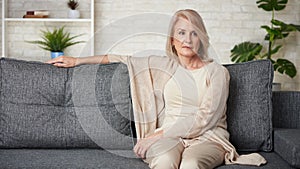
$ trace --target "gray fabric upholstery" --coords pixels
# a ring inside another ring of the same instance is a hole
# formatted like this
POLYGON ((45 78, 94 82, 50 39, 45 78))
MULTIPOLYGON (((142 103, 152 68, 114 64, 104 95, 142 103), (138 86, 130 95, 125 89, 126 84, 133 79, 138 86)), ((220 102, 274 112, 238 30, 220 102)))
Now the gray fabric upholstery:
POLYGON ((273 92, 273 126, 276 128, 296 128, 300 129, 300 92, 292 91, 282 91, 278 92, 273 92))
POLYGON ((272 153, 261 152, 260 154, 267 160, 267 164, 259 167, 255 166, 235 165, 223 165, 219 167, 216 168, 218 169, 253 169, 293 169, 295 168, 288 165, 290 164, 287 163, 279 157, 276 153, 272 152, 272 153))
POLYGON ((1 59, 1 99, 0 122, 0 148, 75 148, 82 147, 89 148, 102 147, 108 149, 132 149, 133 145, 132 139, 130 115, 131 111, 131 105, 128 74, 126 66, 121 64, 97 65, 82 66, 70 69, 57 68, 51 65, 35 62, 20 61, 11 59, 1 59))
MULTIPOLYGON (((1 168, 17 169, 21 168, 40 169, 51 169, 63 169, 70 168, 74 169, 79 168, 93 169, 97 168, 102 169, 145 169, 150 168, 144 162, 139 159, 130 158, 132 152, 122 152, 128 156, 126 157, 118 155, 118 152, 108 152, 103 150, 91 149, 71 149, 67 150, 57 149, 2 149, 0 152, 0 160, 1 168)), ((252 169, 256 168, 263 169, 293 169, 275 153, 261 153, 267 160, 269 164, 259 167, 240 165, 222 165, 216 169, 252 169)))
POLYGON ((229 72, 231 77, 230 82, 230 92, 228 100, 227 118, 228 128, 231 143, 240 151, 258 151, 256 150, 268 151, 272 151, 272 106, 272 94, 273 68, 271 62, 267 60, 263 60, 259 61, 255 61, 237 64, 225 65, 229 72))
POLYGON ((300 168, 300 129, 276 129, 274 132, 274 151, 276 152, 293 167, 300 168))
MULTIPOLYGON (((106 169, 149 168, 144 162, 135 158, 132 151, 133 143, 132 138, 134 134, 131 130, 133 126, 130 120, 132 115, 128 72, 125 64, 93 65, 84 65, 79 67, 68 69, 57 68, 51 65, 34 62, 19 61, 11 59, 1 59, 0 70, 1 83, 0 104, 0 168, 97 168, 106 169)), ((258 61, 241 64, 225 65, 231 74, 230 93, 228 103, 228 129, 231 134, 231 142, 241 151, 248 151, 259 150, 268 151, 272 149, 271 97, 272 67, 269 61, 258 61)), ((268 163, 260 168, 265 169, 287 169, 292 168, 274 152, 260 153, 267 159, 268 163)), ((292 144, 288 142, 290 136, 276 132, 275 139, 280 136, 278 144, 286 144, 287 149, 282 150, 278 149, 278 152, 288 155, 288 150, 292 144)), ((223 169, 258 168, 253 166, 231 165, 217 167, 223 169)), ((292 138, 293 143, 299 143, 298 139, 292 138)), ((274 149, 278 147, 277 142, 274 149)))
MULTIPOLYGON (((2 149, 0 152, 0 168, 18 169, 22 168, 31 169, 143 169, 143 168, 147 169, 149 167, 142 160, 134 158, 130 158, 118 155, 118 153, 114 152, 109 152, 104 150, 90 149, 71 149, 67 150, 57 149, 16 149, 18 150, 10 149, 2 149)), ((133 153, 129 152, 122 152, 129 156, 133 153)))

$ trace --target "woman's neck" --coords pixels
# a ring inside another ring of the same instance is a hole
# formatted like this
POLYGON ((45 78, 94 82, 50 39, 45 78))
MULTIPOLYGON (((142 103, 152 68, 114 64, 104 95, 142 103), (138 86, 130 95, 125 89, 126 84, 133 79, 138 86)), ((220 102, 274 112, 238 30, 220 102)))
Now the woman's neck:
POLYGON ((179 56, 179 61, 182 66, 187 69, 190 70, 198 69, 202 67, 203 65, 204 67, 204 63, 198 56, 190 57, 185 57, 179 56))

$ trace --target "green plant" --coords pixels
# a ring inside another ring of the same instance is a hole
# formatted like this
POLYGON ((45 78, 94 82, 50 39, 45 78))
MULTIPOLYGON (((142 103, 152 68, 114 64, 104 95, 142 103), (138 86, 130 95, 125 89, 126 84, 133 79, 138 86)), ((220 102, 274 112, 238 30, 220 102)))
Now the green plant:
POLYGON ((28 43, 37 44, 38 44, 40 48, 53 52, 63 52, 67 47, 80 43, 85 42, 83 41, 74 41, 74 39, 80 36, 82 36, 82 34, 74 36, 71 36, 70 33, 64 31, 64 27, 60 27, 62 28, 54 28, 53 32, 47 29, 46 31, 42 30, 42 34, 41 38, 44 40, 28 41, 27 40, 28 43))
POLYGON ((69 0, 68 3, 67 3, 69 8, 73 10, 74 10, 79 6, 79 2, 76 0, 69 0))
POLYGON ((279 20, 275 19, 275 11, 280 11, 284 9, 289 0, 259 0, 255 2, 258 4, 258 8, 260 8, 266 11, 272 12, 272 17, 270 22, 270 26, 266 25, 261 26, 267 33, 264 38, 268 43, 267 47, 265 47, 259 43, 255 43, 247 41, 234 46, 231 50, 231 60, 236 63, 262 59, 269 59, 273 64, 275 70, 282 74, 285 74, 292 78, 297 75, 297 70, 295 66, 292 62, 287 59, 281 58, 276 59, 274 56, 282 47, 282 45, 275 44, 277 40, 281 40, 287 37, 290 32, 300 31, 300 25, 291 24, 287 24, 279 20), (266 50, 262 49, 266 48, 266 50))

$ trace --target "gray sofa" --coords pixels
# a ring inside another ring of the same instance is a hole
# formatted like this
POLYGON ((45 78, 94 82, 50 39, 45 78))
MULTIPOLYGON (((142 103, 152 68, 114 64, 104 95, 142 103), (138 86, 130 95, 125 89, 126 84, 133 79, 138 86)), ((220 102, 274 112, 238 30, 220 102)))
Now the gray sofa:
MULTIPOLYGON (((37 62, 30 62, 5 58, 1 58, 0 63, 1 78, 0 142, 0 168, 86 168, 119 169, 149 168, 146 164, 135 157, 132 151, 135 141, 135 132, 132 120, 132 111, 130 93, 129 79, 127 68, 124 64, 118 63, 103 65, 84 65, 73 68, 57 68, 51 65, 37 62)), ((227 115, 228 123, 228 129, 231 135, 230 140, 241 154, 251 152, 258 152, 266 158, 268 163, 259 168, 266 169, 284 169, 300 167, 300 92, 272 92, 271 88, 273 77, 273 70, 270 61, 256 61, 239 64, 225 65, 229 71, 231 76, 227 115)), ((251 166, 228 165, 221 165, 218 169, 258 168, 251 166)))

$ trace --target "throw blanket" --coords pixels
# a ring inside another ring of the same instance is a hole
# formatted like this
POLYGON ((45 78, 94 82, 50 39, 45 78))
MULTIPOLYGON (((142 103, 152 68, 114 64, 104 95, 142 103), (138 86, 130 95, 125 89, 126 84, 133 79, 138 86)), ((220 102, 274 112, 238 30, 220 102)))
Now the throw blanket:
MULTIPOLYGON (((151 57, 137 57, 113 55, 108 55, 109 62, 121 62, 127 65, 129 73, 134 117, 137 137, 138 139, 147 137, 147 135, 154 133, 157 128, 161 124, 162 120, 161 118, 164 112, 164 107, 163 90, 165 85, 175 72, 179 64, 171 59, 167 57, 149 56, 151 57)), ((225 164, 237 164, 254 165, 259 166, 266 163, 266 161, 262 156, 257 153, 255 153, 244 155, 239 155, 233 145, 229 141, 229 135, 227 131, 221 128, 214 130, 210 130, 206 132, 202 136, 218 143, 222 145, 226 152, 225 155, 225 164)), ((226 122, 224 120, 224 126, 226 126, 226 122)))

